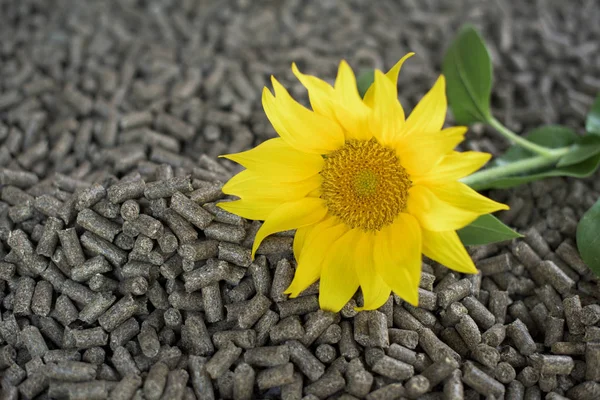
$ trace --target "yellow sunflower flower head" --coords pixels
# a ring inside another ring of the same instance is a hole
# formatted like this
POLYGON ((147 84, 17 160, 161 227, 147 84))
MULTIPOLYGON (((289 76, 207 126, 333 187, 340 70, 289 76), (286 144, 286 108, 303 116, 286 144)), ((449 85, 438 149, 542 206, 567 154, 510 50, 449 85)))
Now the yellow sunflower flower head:
POLYGON ((252 251, 253 256, 264 238, 279 231, 297 229, 293 246, 297 264, 296 276, 285 292, 294 298, 320 278, 319 302, 322 309, 338 312, 361 287, 364 300, 363 309, 377 309, 385 303, 392 291, 412 305, 417 305, 423 254, 454 270, 464 273, 477 273, 476 268, 455 232, 481 215, 508 208, 477 193, 458 180, 484 166, 490 154, 477 152, 457 152, 453 150, 464 138, 467 127, 442 128, 446 114, 445 80, 442 75, 406 119, 397 95, 397 79, 402 63, 414 53, 408 53, 388 72, 375 71, 374 82, 362 99, 359 94, 354 73, 345 61, 341 61, 334 87, 313 76, 302 74, 294 64, 293 73, 308 90, 312 111, 300 105, 276 79, 272 79, 275 96, 265 87, 261 101, 267 116, 280 137, 268 140, 252 150, 225 156, 247 168, 224 185, 223 192, 241 198, 235 201, 219 203, 221 208, 248 219, 265 221, 256 236, 252 251))

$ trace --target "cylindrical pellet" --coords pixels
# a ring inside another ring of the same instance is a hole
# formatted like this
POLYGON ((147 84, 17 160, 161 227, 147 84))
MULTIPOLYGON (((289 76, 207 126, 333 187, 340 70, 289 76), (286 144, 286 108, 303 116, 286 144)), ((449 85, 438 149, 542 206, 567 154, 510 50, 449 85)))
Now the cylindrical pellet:
POLYGON ((462 380, 468 385, 484 396, 495 396, 499 398, 505 395, 505 387, 501 383, 488 375, 480 369, 476 367, 470 362, 466 362, 463 368, 463 373, 462 380))
POLYGON ((517 319, 512 323, 507 326, 506 331, 507 335, 511 338, 522 355, 527 356, 533 354, 536 350, 536 346, 534 341, 526 326, 521 320, 517 319))
POLYGON ((218 377, 228 369, 237 359, 241 355, 242 349, 236 346, 232 343, 229 343, 227 346, 223 347, 217 351, 211 359, 207 362, 206 366, 206 370, 210 376, 214 379, 218 377))

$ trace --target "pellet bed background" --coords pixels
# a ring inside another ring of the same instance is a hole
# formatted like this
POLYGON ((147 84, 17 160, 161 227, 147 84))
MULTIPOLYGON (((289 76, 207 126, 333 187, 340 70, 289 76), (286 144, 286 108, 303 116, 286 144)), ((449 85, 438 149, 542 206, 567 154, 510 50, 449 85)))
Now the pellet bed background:
MULTIPOLYGON (((214 203, 223 198, 220 187, 238 168, 217 155, 247 149, 275 135, 260 106, 260 93, 273 73, 303 102, 307 94, 291 74, 291 61, 297 62, 301 70, 332 80, 339 60, 345 57, 357 71, 367 67, 388 68, 409 50, 418 54, 404 66, 399 85, 402 102, 409 110, 435 81, 446 46, 461 24, 469 20, 481 29, 490 47, 495 68, 494 113, 515 131, 547 123, 562 123, 581 131, 585 115, 600 87, 600 13, 597 1, 364 1, 217 1, 183 0, 154 1, 0 0, 0 399, 329 399, 562 399, 591 400, 600 399, 600 292, 598 283, 577 254, 574 241, 577 220, 600 194, 599 180, 553 179, 490 195, 512 206, 501 218, 527 235, 523 240, 469 249, 481 273, 465 277, 425 259, 418 309, 393 297, 378 311, 356 313, 352 306, 361 303, 360 294, 339 314, 318 311, 317 284, 295 300, 283 294, 294 273, 291 231, 265 239, 252 263, 249 249, 259 225, 219 210, 214 203)), ((482 127, 473 127, 463 148, 499 153, 508 145, 482 127)))

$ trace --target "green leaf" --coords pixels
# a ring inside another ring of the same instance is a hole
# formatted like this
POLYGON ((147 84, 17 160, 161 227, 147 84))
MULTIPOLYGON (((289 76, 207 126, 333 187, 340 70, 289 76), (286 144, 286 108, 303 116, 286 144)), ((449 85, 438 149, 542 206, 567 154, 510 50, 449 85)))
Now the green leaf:
POLYGON ((567 166, 577 164, 594 156, 600 153, 600 136, 596 135, 589 135, 581 138, 573 147, 571 151, 561 158, 557 164, 558 167, 567 166))
POLYGON ((444 58, 442 69, 447 81, 447 86, 446 90, 449 104, 457 123, 467 125, 477 122, 486 122, 491 119, 490 106, 490 100, 492 80, 492 66, 488 52, 482 39, 476 30, 470 25, 465 25, 450 46, 444 58))
POLYGON ((360 73, 357 79, 357 85, 359 93, 362 99, 367 91, 374 81, 374 71, 375 70, 371 69, 369 70, 365 70, 364 72, 360 73))
POLYGON ((581 256, 584 261, 593 272, 598 276, 600 276, 600 198, 583 216, 578 224, 576 236, 577 246, 581 256))
MULTIPOLYGON (((590 176, 600 165, 600 152, 584 154, 583 146, 579 147, 575 144, 570 152, 565 155, 560 159, 567 158, 567 163, 560 166, 554 166, 536 171, 531 171, 526 174, 493 180, 477 187, 477 190, 496 188, 501 189, 512 187, 550 177, 563 176, 568 176, 580 178, 590 176)), ((570 128, 556 125, 548 125, 533 130, 526 136, 529 141, 551 148, 567 147, 577 143, 590 143, 598 139, 584 139, 580 137, 570 128)), ((512 145, 504 155, 491 162, 489 167, 505 165, 515 161, 525 160, 536 155, 516 145, 512 145)))
POLYGON ((489 214, 479 217, 469 225, 457 231, 457 233, 464 245, 480 245, 504 241, 523 236, 508 227, 495 217, 489 214))
POLYGON ((586 121, 586 131, 591 134, 600 135, 600 93, 596 98, 588 115, 586 121))
MULTIPOLYGON (((564 126, 556 125, 547 125, 534 129, 525 136, 530 142, 550 148, 558 148, 568 146, 576 142, 579 137, 572 129, 564 126)), ((513 145, 500 157, 494 160, 490 165, 503 165, 510 162, 521 160, 534 156, 534 154, 518 145, 513 145)))
POLYGON ((563 167, 555 168, 545 171, 526 175, 497 179, 485 185, 485 189, 495 188, 500 189, 508 188, 535 181, 550 177, 567 176, 579 178, 589 177, 600 165, 600 153, 590 158, 577 164, 563 167))

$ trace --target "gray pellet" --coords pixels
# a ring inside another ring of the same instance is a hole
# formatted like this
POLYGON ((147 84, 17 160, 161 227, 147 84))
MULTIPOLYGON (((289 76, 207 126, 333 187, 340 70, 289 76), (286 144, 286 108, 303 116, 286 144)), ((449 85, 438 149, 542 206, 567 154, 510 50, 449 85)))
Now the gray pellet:
POLYGON ((189 377, 188 372, 182 369, 178 369, 169 372, 167 379, 167 383, 161 399, 167 400, 172 399, 180 399, 183 397, 184 393, 189 377))
POLYGON ((543 374, 565 375, 569 375, 573 369, 575 365, 573 358, 569 356, 539 354, 538 354, 534 354, 530 356, 531 364, 543 374))
POLYGON ((588 266, 585 263, 581 258, 576 248, 572 245, 566 241, 565 241, 560 244, 556 250, 556 254, 572 268, 581 275, 585 275, 589 270, 588 266))
POLYGON ((113 352, 112 363, 117 371, 123 376, 130 375, 139 375, 140 372, 133 359, 130 353, 126 348, 122 346, 118 346, 113 352))
POLYGON ((179 192, 188 193, 193 191, 193 188, 191 184, 190 176, 179 176, 171 178, 157 181, 146 184, 144 191, 144 196, 148 199, 155 199, 173 196, 174 193, 179 192))
POLYGON ((321 399, 327 398, 345 387, 345 381, 341 374, 337 370, 333 370, 323 376, 318 380, 312 383, 304 388, 304 392, 307 394, 312 394, 316 396, 321 399))
POLYGON ((271 367, 284 364, 288 362, 290 358, 290 351, 287 345, 281 345, 279 346, 267 346, 247 350, 244 355, 244 361, 251 365, 261 367, 271 367))
POLYGON ((585 351, 586 370, 585 379, 592 381, 600 381, 600 343, 596 342, 590 342, 586 344, 585 351))
POLYGON ((219 243, 213 240, 205 240, 201 241, 197 241, 192 243, 180 244, 178 251, 182 258, 192 261, 206 260, 207 259, 217 257, 218 253, 218 249, 219 243))
POLYGON ((160 343, 155 328, 146 323, 142 323, 140 332, 137 337, 139 343, 141 348, 142 353, 147 357, 152 358, 158 355, 160 347, 160 343))
POLYGON ((323 375, 325 371, 325 366, 301 343, 295 340, 285 342, 289 349, 290 359, 301 372, 312 381, 315 381, 323 375))
POLYGON ((249 328, 253 326, 264 314, 270 306, 271 302, 267 297, 259 293, 257 293, 247 304, 245 308, 238 318, 238 326, 243 329, 249 328))
POLYGON ((489 368, 495 368, 499 361, 501 357, 499 351, 494 347, 481 343, 474 348, 471 353, 471 357, 476 361, 485 366, 489 368))
POLYGON ((449 357, 446 357, 434 363, 421 372, 421 375, 427 378, 432 387, 433 387, 440 383, 453 373, 452 372, 458 369, 459 365, 457 361, 449 357))
POLYGON ((243 350, 232 343, 229 343, 228 345, 219 349, 207 363, 206 366, 206 370, 210 376, 214 379, 220 376, 237 360, 243 350))
POLYGON ((472 286, 470 281, 466 279, 463 279, 459 281, 438 292, 438 303, 440 307, 444 308, 448 307, 451 303, 456 302, 461 300, 470 294, 472 286))
POLYGON ((66 295, 72 300, 83 305, 91 302, 94 296, 94 292, 87 287, 81 284, 69 279, 67 279, 62 286, 62 292, 66 295))
POLYGON ((439 339, 432 330, 427 328, 422 328, 419 333, 419 344, 427 354, 434 362, 442 359, 447 356, 451 357, 458 361, 462 360, 461 359, 460 355, 439 339))
POLYGON ((151 400, 155 400, 159 399, 162 395, 164 391, 167 381, 167 377, 169 372, 167 365, 162 362, 156 362, 151 368, 144 382, 143 387, 143 391, 146 399, 151 400))
POLYGON ((496 256, 477 261, 476 265, 482 276, 487 276, 509 271, 512 269, 513 265, 512 258, 509 253, 505 253, 496 256))
POLYGON ((137 375, 128 375, 123 377, 119 383, 111 390, 109 400, 127 400, 132 399, 138 389, 142 384, 142 378, 137 375))
POLYGON ((127 295, 122 298, 97 319, 102 328, 108 332, 111 332, 136 313, 138 309, 138 305, 130 295, 127 295))
POLYGON ((58 231, 58 234, 63 251, 66 257, 67 261, 71 267, 75 267, 84 263, 85 259, 82 248, 74 228, 69 228, 64 230, 58 231))
POLYGON ((131 199, 124 201, 120 208, 120 213, 122 217, 125 221, 132 221, 138 218, 140 214, 140 206, 138 202, 134 200, 131 199))
MULTIPOLYGON (((218 258, 221 260, 227 261, 241 267, 249 267, 252 262, 251 252, 250 249, 241 246, 233 243, 222 242, 218 244, 218 258)), ((275 301, 282 301, 275 298, 271 298, 275 301)))
POLYGON ((412 365, 416 362, 416 352, 413 351, 405 347, 395 343, 392 343, 389 347, 387 351, 387 355, 401 361, 406 363, 412 365))
POLYGON ((485 330, 490 328, 495 322, 495 316, 478 300, 472 296, 468 296, 462 300, 462 304, 468 309, 469 314, 481 329, 485 330))
POLYGON ((109 336, 101 327, 80 330, 76 329, 71 330, 67 327, 65 330, 63 338, 63 343, 64 347, 68 348, 85 349, 98 346, 103 346, 107 344, 109 336))
POLYGON ((445 381, 443 387, 443 393, 446 400, 460 400, 464 399, 464 388, 462 382, 462 372, 458 369, 453 371, 445 381))
POLYGON ((463 373, 462 380, 468 385, 484 396, 495 396, 499 398, 505 395, 505 387, 501 383, 488 375, 480 369, 476 367, 470 362, 466 362, 462 369, 463 373))
POLYGON ((294 371, 294 365, 291 363, 287 363, 282 365, 276 366, 260 371, 257 375, 256 379, 259 390, 263 390, 292 383, 294 379, 293 375, 294 371))
POLYGON ((507 325, 506 332, 508 337, 510 337, 522 355, 527 356, 533 354, 536 350, 536 345, 527 328, 521 320, 517 319, 512 324, 507 325))
POLYGON ((563 299, 563 304, 566 323, 570 334, 576 335, 585 333, 584 325, 581 320, 582 307, 580 299, 578 295, 574 295, 576 296, 568 297, 563 299))
POLYGON ((220 287, 218 282, 202 287, 202 296, 205 314, 206 321, 210 323, 221 321, 224 317, 224 312, 223 307, 220 287))
POLYGON ((27 349, 29 353, 32 357, 37 357, 35 356, 43 357, 46 353, 48 351, 48 347, 45 341, 38 328, 34 326, 28 326, 21 330, 20 337, 24 345, 27 349))
MULTIPOLYGON (((305 346, 310 346, 329 326, 339 320, 339 318, 335 313, 319 310, 309 315, 307 320, 304 326, 305 333, 301 341, 305 346)), ((385 331, 387 337, 387 330, 386 332, 385 331)))
POLYGON ((477 325, 473 319, 470 315, 464 315, 461 319, 459 323, 455 327, 455 328, 469 348, 473 351, 481 341, 481 334, 477 325))
POLYGON ((541 262, 539 267, 545 278, 547 282, 553 286, 557 291, 563 295, 570 293, 575 286, 575 282, 552 261, 547 260, 541 262))
POLYGON ((240 244, 246 236, 246 232, 244 228, 217 222, 212 222, 203 230, 207 238, 216 240, 221 241, 240 244))
POLYGON ((88 280, 92 277, 97 274, 103 274, 112 270, 112 268, 103 256, 100 255, 89 259, 82 264, 73 268, 71 271, 71 279, 77 282, 83 282, 88 280))
POLYGON ((4 370, 5 369, 9 367, 14 363, 16 358, 16 354, 17 354, 15 349, 12 345, 8 344, 0 348, 0 369, 4 370))
POLYGON ((549 315, 545 323, 545 333, 544 346, 551 347, 554 343, 563 341, 565 320, 560 318, 556 318, 549 315))
POLYGON ((212 214, 207 211, 191 199, 179 192, 175 192, 171 198, 171 208, 188 221, 200 229, 206 229, 214 218, 212 214))
POLYGON ((62 361, 57 363, 48 363, 45 368, 45 373, 50 379, 62 381, 75 382, 79 382, 93 380, 96 376, 97 365, 76 361, 62 361))
POLYGON ((403 362, 390 357, 384 355, 384 356, 380 358, 376 361, 372 367, 372 371, 392 379, 401 380, 406 380, 414 375, 414 370, 413 366, 403 362))
POLYGON ((127 261, 127 253, 111 243, 88 231, 86 231, 81 237, 81 245, 93 254, 103 256, 114 266, 120 267, 127 261))
POLYGON ((421 375, 416 375, 409 379, 405 384, 406 393, 409 398, 415 399, 423 395, 429 391, 432 385, 430 383, 427 378, 421 375))
POLYGON ((75 205, 76 211, 81 211, 87 208, 90 208, 106 196, 107 193, 105 187, 97 183, 96 183, 79 192, 75 205))
POLYGON ((133 199, 137 199, 143 196, 145 188, 145 181, 141 180, 126 181, 122 181, 112 185, 107 190, 107 196, 110 202, 117 204, 125 202, 127 200, 133 199))
POLYGON ((185 219, 178 214, 172 209, 167 209, 162 212, 161 219, 166 223, 169 228, 177 237, 180 243, 183 244, 193 242, 198 239, 198 233, 194 227, 185 219))
POLYGON ((26 316, 31 314, 32 299, 33 299, 35 287, 36 285, 35 280, 27 276, 23 276, 17 279, 14 291, 13 312, 15 316, 26 316))
POLYGON ((103 364, 105 360, 106 354, 105 350, 101 347, 94 347, 87 349, 84 353, 82 357, 82 361, 92 364, 99 365, 103 364))
POLYGON ((496 321, 494 322, 504 324, 508 307, 512 302, 507 292, 505 291, 494 290, 490 292, 489 306, 488 307, 490 311, 495 317, 496 321))
POLYGON ((55 309, 51 312, 51 316, 61 322, 65 327, 77 319, 79 313, 77 309, 70 299, 65 295, 61 295, 56 298, 55 304, 55 309))
POLYGON ((55 250, 58 243, 58 232, 63 229, 64 225, 62 221, 58 219, 53 217, 49 217, 45 223, 43 232, 41 237, 37 244, 36 251, 37 254, 45 256, 49 258, 53 255, 55 250))
POLYGON ((32 399, 44 391, 48 386, 49 382, 48 378, 44 372, 40 371, 32 373, 28 373, 28 378, 23 382, 19 386, 19 390, 24 399, 32 399))
POLYGON ((190 374, 191 383, 197 398, 200 399, 214 400, 215 398, 214 392, 211 380, 205 368, 206 360, 202 357, 190 355, 188 361, 188 367, 190 374))
POLYGON ((274 301, 279 302, 286 300, 288 296, 282 292, 291 284, 294 274, 294 270, 293 268, 287 259, 281 259, 277 264, 274 275, 271 290, 271 297, 274 301))
POLYGON ((600 304, 589 304, 582 308, 580 313, 581 321, 584 325, 589 326, 596 325, 600 320, 600 304))
POLYGON ((518 373, 517 378, 525 387, 530 387, 534 385, 538 382, 540 376, 539 371, 534 368, 530 366, 527 366, 518 373))
POLYGON ((394 328, 389 328, 388 333, 390 343, 396 343, 401 345, 410 349, 415 349, 418 343, 419 336, 417 332, 413 331, 394 328))
POLYGON ((253 394, 255 378, 255 372, 253 368, 249 365, 245 363, 241 363, 235 368, 234 375, 233 400, 251 400, 253 394))
POLYGON ((321 344, 316 347, 315 352, 315 356, 322 362, 326 364, 330 364, 335 360, 337 356, 337 352, 335 348, 331 345, 327 344, 321 344))
POLYGON ((79 319, 89 324, 94 323, 116 300, 116 296, 106 292, 102 292, 100 293, 96 293, 93 298, 92 301, 85 305, 79 314, 79 319))
MULTIPOLYGON (((190 354, 204 356, 213 354, 214 350, 214 347, 204 321, 201 316, 196 315, 194 316, 188 316, 184 324, 181 329, 181 334, 182 342, 190 354)), ((234 353, 232 349, 230 353, 234 353)))
POLYGON ((302 339, 304 336, 304 329, 303 329, 299 319, 297 316, 291 316, 281 320, 274 326, 270 329, 269 333, 271 341, 276 344, 282 343, 287 340, 296 339, 302 339))

